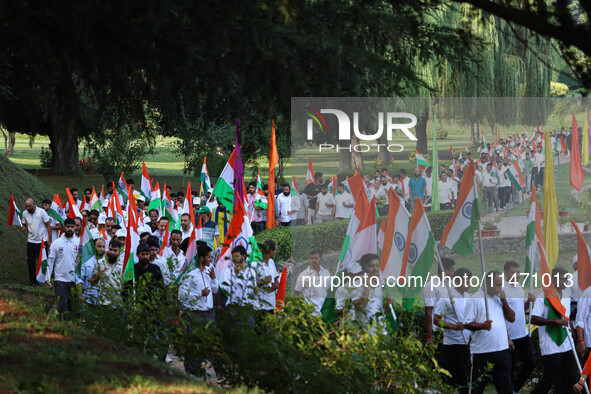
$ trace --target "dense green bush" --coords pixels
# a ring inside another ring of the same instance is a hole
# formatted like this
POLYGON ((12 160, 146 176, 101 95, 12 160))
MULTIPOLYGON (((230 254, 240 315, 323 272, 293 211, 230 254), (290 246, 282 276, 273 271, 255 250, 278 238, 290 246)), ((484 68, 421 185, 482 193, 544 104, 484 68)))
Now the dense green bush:
MULTIPOLYGON (((442 139, 446 139, 448 135, 448 131, 444 128, 440 127, 437 130, 437 138, 438 140, 442 139)), ((427 131, 427 138, 428 140, 432 140, 433 138, 433 131, 429 128, 427 131)))
MULTIPOLYGON (((277 244, 277 249, 276 262, 283 262, 293 255, 296 261, 301 261, 307 258, 310 251, 317 249, 326 252, 336 252, 340 251, 344 241, 349 221, 347 220, 342 220, 325 223, 291 227, 281 227, 268 230, 261 233, 256 236, 257 242, 261 243, 268 239, 274 240, 277 244)), ((435 239, 439 239, 446 225, 451 219, 453 215, 453 210, 448 211, 428 212, 427 214, 435 239)), ((384 217, 377 217, 377 227, 379 228, 384 217)))

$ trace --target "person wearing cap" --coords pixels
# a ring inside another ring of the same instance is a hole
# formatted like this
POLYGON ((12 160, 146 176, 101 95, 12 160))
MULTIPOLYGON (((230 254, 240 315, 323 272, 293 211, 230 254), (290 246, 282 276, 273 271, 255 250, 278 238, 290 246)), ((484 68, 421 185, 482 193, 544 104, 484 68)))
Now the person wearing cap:
POLYGON ((210 220, 210 216, 211 210, 206 206, 200 208, 197 212, 201 220, 202 232, 202 238, 213 251, 214 247, 214 238, 218 245, 221 245, 218 226, 214 222, 210 220))
POLYGON ((63 320, 65 313, 71 311, 71 299, 72 293, 75 287, 75 269, 76 259, 78 255, 79 242, 79 238, 74 235, 74 231, 75 223, 74 219, 68 218, 64 221, 64 234, 57 240, 53 243, 47 258, 46 286, 51 289, 50 279, 54 273, 54 290, 57 301, 57 307, 60 319, 63 320))
MULTIPOLYGON (((188 273, 182 278, 179 288, 178 298, 186 318, 187 326, 187 331, 191 333, 192 327, 199 325, 205 325, 209 322, 214 322, 216 311, 214 308, 214 297, 218 312, 223 310, 219 290, 218 280, 216 276, 215 270, 211 263, 212 259, 211 253, 212 249, 206 245, 197 245, 197 254, 199 261, 199 266, 188 273)), ((197 374, 197 369, 201 367, 202 360, 190 353, 185 354, 184 368, 187 373, 193 374, 197 374)))
POLYGON ((139 195, 136 199, 137 211, 138 215, 142 212, 144 211, 145 205, 145 198, 143 195, 139 195))
POLYGON ((115 232, 113 239, 116 240, 124 245, 125 245, 127 234, 127 233, 124 229, 120 228, 115 232))

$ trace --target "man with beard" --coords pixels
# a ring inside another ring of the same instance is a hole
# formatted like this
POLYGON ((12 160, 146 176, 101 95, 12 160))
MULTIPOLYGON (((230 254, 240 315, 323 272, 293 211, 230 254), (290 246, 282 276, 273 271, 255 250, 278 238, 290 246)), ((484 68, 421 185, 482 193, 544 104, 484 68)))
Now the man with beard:
POLYGON ((137 300, 146 301, 146 305, 151 304, 148 302, 149 298, 156 299, 160 299, 163 293, 157 290, 164 290, 164 283, 162 271, 158 265, 149 262, 150 256, 150 247, 148 243, 141 243, 137 246, 136 253, 138 261, 134 266, 134 281, 127 281, 123 287, 123 296, 130 296, 132 286, 135 287, 137 300))
POLYGON ((167 266, 170 271, 171 278, 175 279, 180 274, 185 262, 185 255, 181 249, 180 250, 180 245, 182 241, 182 232, 176 229, 171 231, 170 236, 170 247, 165 248, 162 254, 162 257, 165 261, 167 266))
POLYGON ((42 240, 45 244, 45 249, 49 248, 52 242, 49 217, 47 213, 42 209, 37 208, 33 199, 30 198, 25 201, 25 210, 22 215, 22 223, 21 230, 27 228, 28 232, 27 249, 27 260, 30 284, 37 285, 36 274, 36 264, 39 256, 42 240))
POLYGON ((181 222, 182 240, 189 239, 193 230, 193 226, 190 219, 190 214, 184 212, 181 216, 181 222))
POLYGON ((91 282, 98 260, 102 259, 105 253, 105 248, 106 244, 104 239, 100 238, 95 240, 95 255, 81 266, 81 277, 76 279, 77 288, 79 292, 82 292, 83 298, 88 305, 96 305, 98 301, 98 288, 92 285, 91 282))
POLYGON ((295 198, 292 198, 291 193, 291 188, 288 183, 284 183, 282 187, 282 192, 277 197, 276 215, 279 219, 282 227, 287 227, 291 225, 295 225, 296 214, 299 208, 299 197, 295 198))
POLYGON ((51 288, 50 279, 54 272, 54 290, 57 301, 57 306, 60 319, 63 320, 65 312, 71 311, 71 299, 72 292, 75 286, 75 266, 78 253, 79 243, 79 238, 74 235, 75 220, 69 218, 64 221, 64 234, 57 240, 53 244, 48 257, 47 278, 46 283, 47 287, 51 288))
POLYGON ((122 263, 122 255, 120 253, 123 247, 121 243, 113 239, 109 244, 108 250, 103 257, 98 260, 96 265, 90 282, 91 286, 95 286, 98 288, 97 297, 97 304, 104 305, 110 305, 117 306, 120 302, 120 298, 122 263))

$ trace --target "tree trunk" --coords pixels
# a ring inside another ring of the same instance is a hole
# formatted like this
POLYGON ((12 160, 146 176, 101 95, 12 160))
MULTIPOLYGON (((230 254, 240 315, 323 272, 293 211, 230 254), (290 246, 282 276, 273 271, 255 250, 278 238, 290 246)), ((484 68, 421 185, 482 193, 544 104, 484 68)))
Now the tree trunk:
POLYGON ((386 146, 381 147, 378 153, 378 158, 382 163, 382 167, 387 167, 390 163, 391 159, 391 155, 389 151, 388 151, 386 147, 388 145, 388 142, 385 136, 383 136, 378 139, 378 144, 385 144, 386 146))
POLYGON ((4 139, 5 156, 13 156, 14 152, 15 141, 16 133, 14 132, 10 132, 1 127, 0 128, 1 129, 4 139))
POLYGON ((54 174, 61 175, 79 175, 79 163, 78 138, 74 120, 70 119, 59 110, 54 108, 50 115, 51 125, 51 130, 48 134, 50 139, 50 148, 52 152, 52 158, 51 167, 54 174))
POLYGON ((416 128, 415 127, 417 140, 416 148, 419 152, 423 154, 427 153, 427 122, 429 118, 429 114, 427 110, 423 115, 418 118, 416 128))
POLYGON ((351 152, 350 152, 346 150, 340 150, 339 153, 340 157, 339 162, 339 171, 340 173, 347 172, 352 172, 351 152))
MULTIPOLYGON (((359 171, 364 169, 362 154, 361 152, 358 152, 352 149, 352 154, 351 152, 353 169, 358 169, 359 171)), ((359 140, 357 136, 352 136, 351 139, 351 147, 355 146, 359 144, 359 140)))
POLYGON ((472 146, 476 145, 476 138, 475 125, 473 120, 470 120, 470 145, 472 146))

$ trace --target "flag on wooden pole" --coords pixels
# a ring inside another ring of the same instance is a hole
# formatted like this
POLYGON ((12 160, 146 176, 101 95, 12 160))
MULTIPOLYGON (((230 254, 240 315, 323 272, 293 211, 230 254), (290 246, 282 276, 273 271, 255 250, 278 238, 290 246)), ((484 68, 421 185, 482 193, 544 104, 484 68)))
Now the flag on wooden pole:
POLYGON ((279 158, 276 144, 275 127, 275 123, 273 118, 272 122, 271 145, 269 156, 269 173, 268 188, 267 209, 267 213, 266 228, 269 229, 275 227, 275 166, 279 163, 279 158))

